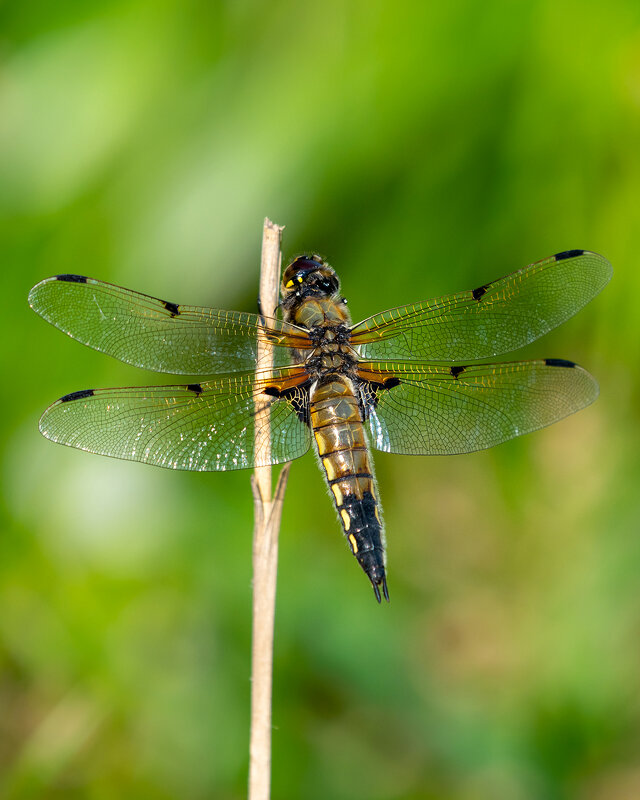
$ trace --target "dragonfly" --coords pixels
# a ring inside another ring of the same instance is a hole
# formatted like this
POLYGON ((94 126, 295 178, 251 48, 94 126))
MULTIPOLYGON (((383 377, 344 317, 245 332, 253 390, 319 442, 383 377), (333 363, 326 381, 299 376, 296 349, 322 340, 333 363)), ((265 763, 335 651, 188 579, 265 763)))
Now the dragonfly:
POLYGON ((318 254, 304 254, 291 261, 282 275, 280 304, 272 316, 178 304, 73 273, 58 275, 39 282, 29 293, 29 304, 37 313, 75 340, 126 363, 157 372, 189 376, 191 383, 83 390, 66 394, 46 409, 39 422, 40 433, 52 441, 102 455, 180 470, 223 471, 278 464, 298 459, 314 446, 350 550, 371 582, 377 602, 388 598, 385 533, 371 450, 410 455, 450 455, 485 449, 551 424, 591 404, 599 394, 596 379, 572 361, 555 358, 486 364, 488 359, 523 347, 567 320, 602 290, 613 272, 605 257, 586 250, 563 251, 477 288, 384 311, 352 324, 336 271, 318 254))

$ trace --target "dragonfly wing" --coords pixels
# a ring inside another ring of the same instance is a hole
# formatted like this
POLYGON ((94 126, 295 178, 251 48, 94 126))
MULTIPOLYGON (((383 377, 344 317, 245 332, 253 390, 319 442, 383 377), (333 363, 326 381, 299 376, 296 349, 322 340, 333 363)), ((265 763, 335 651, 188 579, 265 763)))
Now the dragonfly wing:
POLYGON ((170 468, 200 471, 220 471, 282 463, 302 456, 309 449, 311 438, 309 426, 303 421, 308 414, 308 391, 305 386, 306 372, 297 368, 272 370, 268 377, 257 377, 255 373, 239 374, 200 384, 90 390, 75 392, 60 399, 47 409, 40 420, 40 432, 53 441, 98 454, 170 468), (256 426, 260 437, 256 440, 256 426))
POLYGON ((30 292, 29 301, 32 308, 53 325, 82 343, 132 365, 159 372, 187 375, 205 375, 248 371, 255 368, 258 354, 258 341, 267 338, 273 346, 275 367, 291 364, 291 348, 305 349, 311 346, 306 332, 297 326, 275 319, 262 320, 254 314, 182 305, 162 300, 93 279, 74 275, 61 275, 41 281, 30 292))
POLYGON ((598 384, 591 375, 573 362, 555 359, 448 367, 410 363, 364 363, 360 365, 360 375, 365 381, 362 392, 372 446, 381 451, 406 454, 429 455, 459 454, 484 449, 551 424, 589 405, 598 396, 598 384))
POLYGON ((386 311, 364 320, 352 329, 351 342, 365 359, 407 359, 455 362, 487 358, 515 350, 533 341, 568 319, 601 291, 608 282, 612 273, 611 265, 603 256, 587 251, 576 250, 557 254, 476 289, 386 311))

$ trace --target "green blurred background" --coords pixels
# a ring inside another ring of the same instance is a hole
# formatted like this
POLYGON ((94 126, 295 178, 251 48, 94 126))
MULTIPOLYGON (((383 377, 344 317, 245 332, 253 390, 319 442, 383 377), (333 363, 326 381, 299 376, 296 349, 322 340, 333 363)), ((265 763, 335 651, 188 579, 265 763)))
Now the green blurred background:
POLYGON ((522 354, 576 359, 599 378, 602 395, 594 406, 554 427, 477 455, 433 459, 378 455, 376 462, 388 533, 391 604, 377 607, 367 580, 349 553, 312 455, 292 465, 281 531, 274 690, 273 796, 280 799, 627 800, 640 797, 640 555, 639 375, 640 329, 640 8, 636 0, 436 3, 150 0, 87 2, 0 2, 0 238, 3 296, 2 526, 0 536, 0 797, 9 798, 235 799, 245 796, 248 750, 252 504, 248 473, 189 475, 111 460, 52 445, 37 434, 38 415, 56 397, 79 388, 163 382, 162 378, 125 366, 69 340, 30 312, 25 298, 31 285, 52 273, 79 272, 179 302, 254 311, 263 216, 285 225, 284 257, 315 249, 337 267, 354 319, 403 303, 475 286, 560 250, 585 247, 605 254, 615 266, 612 285, 574 319, 522 354))

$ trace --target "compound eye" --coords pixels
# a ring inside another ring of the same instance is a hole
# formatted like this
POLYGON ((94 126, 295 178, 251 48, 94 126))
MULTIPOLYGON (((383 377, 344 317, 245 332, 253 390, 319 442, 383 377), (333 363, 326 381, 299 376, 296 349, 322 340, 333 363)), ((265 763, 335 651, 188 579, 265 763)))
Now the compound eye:
POLYGON ((333 293, 337 291, 339 285, 337 279, 333 277, 328 277, 323 280, 321 285, 324 290, 328 293, 333 293))
POLYGON ((317 271, 322 265, 312 257, 306 256, 300 256, 293 261, 287 268, 285 275, 286 280, 285 289, 292 289, 296 284, 300 285, 305 281, 307 276, 313 272, 317 271))

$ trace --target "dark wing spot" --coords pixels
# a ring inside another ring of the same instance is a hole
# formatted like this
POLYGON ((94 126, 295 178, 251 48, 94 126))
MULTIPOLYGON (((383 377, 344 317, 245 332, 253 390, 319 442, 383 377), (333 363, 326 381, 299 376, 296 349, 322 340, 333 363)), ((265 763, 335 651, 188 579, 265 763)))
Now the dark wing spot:
POLYGON ((371 381, 360 381, 359 388, 360 402, 359 404, 365 420, 369 418, 370 411, 375 409, 378 403, 378 395, 380 391, 393 389, 402 382, 396 377, 390 377, 381 382, 371 381))
POLYGON ((301 385, 285 389, 281 391, 274 387, 267 387, 263 390, 263 394, 269 396, 283 399, 289 402, 301 422, 308 425, 310 422, 309 397, 309 389, 311 385, 311 380, 301 385))
POLYGON ((170 312, 173 317, 177 316, 180 313, 178 304, 172 302, 166 301, 162 301, 165 308, 170 312))
POLYGON ((200 395, 201 394, 203 390, 201 384, 197 383, 193 384, 190 384, 186 387, 189 391, 193 392, 198 395, 200 395))
POLYGON ((487 290, 490 284, 486 284, 479 287, 473 290, 472 291, 472 295, 475 300, 480 300, 487 290))
POLYGON ((585 251, 583 250, 575 249, 573 250, 565 251, 555 254, 555 260, 558 261, 576 257, 583 255, 585 251))
POLYGON ((544 361, 547 366, 567 368, 573 368, 577 366, 574 362, 563 359, 559 359, 549 358, 544 361))
POLYGON ((80 390, 66 395, 60 398, 60 402, 68 402, 72 401, 86 398, 94 396, 94 390, 80 390))
POLYGON ((55 276, 55 280, 66 282, 83 283, 87 283, 87 277, 79 275, 69 274, 63 274, 55 276))
POLYGON ((368 420, 369 418, 370 411, 376 408, 378 401, 378 396, 377 392, 381 385, 377 383, 373 383, 368 381, 361 381, 359 384, 359 404, 364 420, 368 420))
POLYGON ((450 369, 450 373, 454 378, 458 378, 458 376, 467 368, 464 366, 451 366, 450 369))

